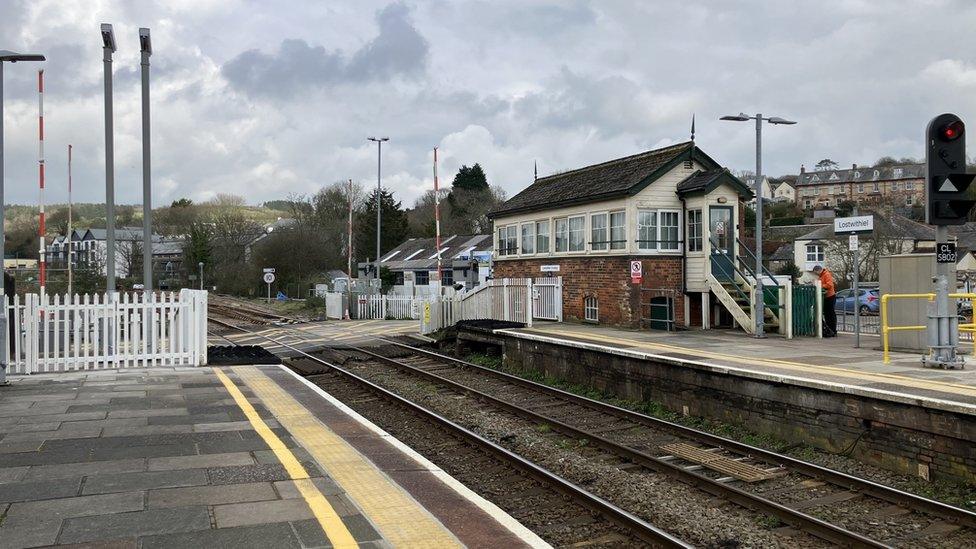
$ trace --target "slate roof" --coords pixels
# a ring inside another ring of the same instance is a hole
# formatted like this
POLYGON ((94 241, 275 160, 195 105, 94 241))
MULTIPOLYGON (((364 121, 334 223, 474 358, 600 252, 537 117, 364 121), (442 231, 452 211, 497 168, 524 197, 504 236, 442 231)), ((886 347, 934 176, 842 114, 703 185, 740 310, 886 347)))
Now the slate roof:
POLYGON ((794 258, 794 244, 784 244, 776 248, 776 249, 768 258, 769 261, 792 261, 794 258))
MULTIPOLYGON (((381 258, 380 265, 393 270, 436 269, 436 247, 434 238, 413 238, 402 243, 395 248, 385 253, 381 258)), ((493 246, 492 235, 479 234, 481 235, 446 235, 441 237, 441 248, 442 268, 449 266, 458 256, 467 257, 474 252, 490 252, 493 246)))
MULTIPOLYGON (((932 227, 919 223, 899 214, 894 214, 882 216, 875 214, 874 219, 874 231, 883 231, 887 234, 915 241, 935 241, 935 232, 932 227)), ((821 227, 811 232, 795 238, 795 240, 822 240, 835 238, 834 227, 831 223, 821 227)))
POLYGON ((694 146, 694 142, 690 141, 568 171, 540 178, 489 214, 494 217, 522 212, 542 210, 577 203, 591 202, 625 196, 639 190, 652 181, 655 172, 683 158, 694 158, 710 169, 719 167, 717 163, 694 146))
POLYGON ((862 167, 840 170, 811 171, 799 174, 796 187, 814 185, 867 182, 912 179, 925 179, 925 164, 908 164, 888 167, 862 167))
POLYGON ((710 192, 714 188, 724 182, 729 184, 737 189, 740 195, 747 197, 752 197, 754 193, 750 189, 742 180, 730 173, 728 169, 722 168, 715 168, 713 169, 697 171, 687 178, 677 184, 676 188, 676 192, 681 195, 710 192))

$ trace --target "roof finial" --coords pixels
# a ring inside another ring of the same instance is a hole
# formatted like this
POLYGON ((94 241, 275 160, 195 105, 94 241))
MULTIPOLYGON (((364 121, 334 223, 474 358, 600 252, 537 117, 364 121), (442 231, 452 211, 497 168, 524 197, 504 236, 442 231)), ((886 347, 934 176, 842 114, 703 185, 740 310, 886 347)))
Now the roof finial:
POLYGON ((534 161, 534 181, 538 179, 537 161, 538 160, 534 161))
POLYGON ((692 121, 691 126, 691 141, 694 142, 695 138, 695 114, 693 113, 692 121))

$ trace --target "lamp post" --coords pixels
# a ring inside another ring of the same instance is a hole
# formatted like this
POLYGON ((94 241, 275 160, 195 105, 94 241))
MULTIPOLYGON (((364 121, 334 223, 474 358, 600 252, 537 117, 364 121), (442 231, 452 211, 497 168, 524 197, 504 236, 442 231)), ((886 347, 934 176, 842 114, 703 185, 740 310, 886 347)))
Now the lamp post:
POLYGON ((753 301, 753 313, 755 317, 755 338, 764 338, 764 316, 763 273, 762 262, 763 258, 762 243, 763 204, 762 191, 762 166, 761 162, 762 148, 761 140, 762 122, 765 121, 775 125, 793 125, 797 122, 777 117, 764 117, 758 113, 753 117, 740 112, 739 115, 722 116, 719 120, 744 122, 750 120, 756 120, 756 159, 755 182, 756 206, 755 250, 756 264, 755 272, 756 286, 753 301))
POLYGON ((114 144, 113 121, 113 92, 112 55, 116 50, 116 43, 112 25, 103 23, 100 29, 103 45, 104 101, 105 147, 106 215, 106 286, 108 297, 114 301, 116 281, 115 256, 115 205, 114 182, 114 144))
POLYGON ((141 53, 142 137, 143 161, 143 276, 144 292, 148 295, 153 291, 152 275, 152 210, 150 164, 150 118, 149 95, 149 76, 150 58, 152 51, 150 36, 150 30, 146 28, 139 28, 139 34, 141 53))
POLYGON ((198 263, 199 270, 200 286, 200 290, 203 290, 204 288, 203 274, 204 262, 203 263, 202 261, 198 263))
MULTIPOLYGON (((19 61, 45 61, 45 56, 38 54, 21 54, 6 50, 0 50, 0 266, 4 263, 5 252, 4 245, 5 238, 4 223, 4 153, 3 130, 3 62, 15 63, 19 61)), ((8 332, 7 303, 5 292, 5 265, 0 270, 3 275, 3 281, 0 285, 0 385, 6 385, 7 358, 4 350, 6 349, 8 332)))
POLYGON ((377 168, 377 221, 376 244, 375 271, 375 276, 378 283, 380 274, 379 272, 380 266, 381 242, 381 158, 382 142, 389 141, 389 137, 368 137, 369 141, 376 142, 378 147, 377 168))

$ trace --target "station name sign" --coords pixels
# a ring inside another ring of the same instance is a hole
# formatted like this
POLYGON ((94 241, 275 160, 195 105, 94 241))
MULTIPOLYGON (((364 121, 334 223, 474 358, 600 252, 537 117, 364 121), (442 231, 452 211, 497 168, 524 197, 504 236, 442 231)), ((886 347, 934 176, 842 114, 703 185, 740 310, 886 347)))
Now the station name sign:
POLYGON ((834 223, 834 228, 835 234, 858 234, 869 233, 873 231, 873 215, 859 216, 835 218, 834 223))

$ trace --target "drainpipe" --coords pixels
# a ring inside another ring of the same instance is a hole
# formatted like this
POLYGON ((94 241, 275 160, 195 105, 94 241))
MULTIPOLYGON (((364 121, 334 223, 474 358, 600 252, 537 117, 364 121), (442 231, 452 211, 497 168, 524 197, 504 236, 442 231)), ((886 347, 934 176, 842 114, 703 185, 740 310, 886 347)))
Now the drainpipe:
POLYGON ((687 210, 686 205, 686 199, 679 195, 678 198, 682 205, 681 227, 684 233, 685 238, 682 247, 682 295, 687 297, 687 279, 686 275, 687 271, 687 248, 688 241, 686 215, 687 210))

